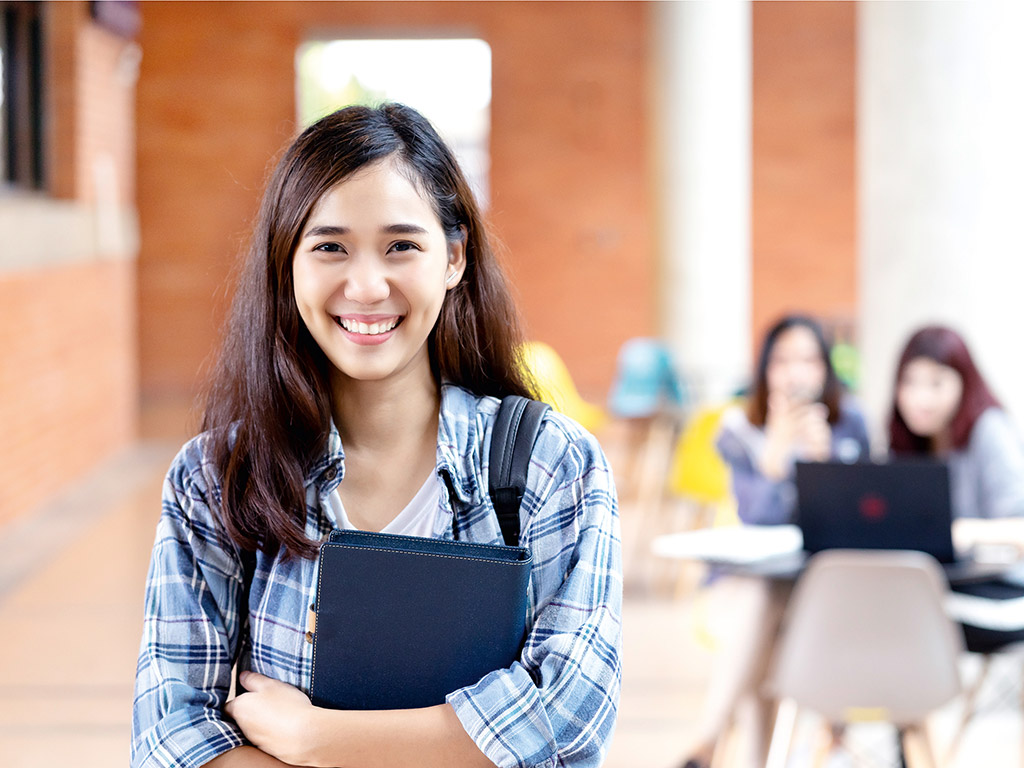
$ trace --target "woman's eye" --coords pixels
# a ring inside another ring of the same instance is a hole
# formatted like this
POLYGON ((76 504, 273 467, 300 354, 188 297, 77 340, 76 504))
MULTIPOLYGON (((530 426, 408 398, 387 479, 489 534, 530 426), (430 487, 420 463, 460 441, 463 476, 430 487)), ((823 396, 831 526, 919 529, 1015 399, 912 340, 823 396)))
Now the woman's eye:
POLYGON ((406 252, 414 250, 419 250, 419 247, 414 243, 407 241, 402 241, 394 243, 391 247, 391 250, 397 252, 406 252))
POLYGON ((321 243, 314 247, 313 251, 330 252, 344 252, 341 244, 329 242, 330 243, 321 243))

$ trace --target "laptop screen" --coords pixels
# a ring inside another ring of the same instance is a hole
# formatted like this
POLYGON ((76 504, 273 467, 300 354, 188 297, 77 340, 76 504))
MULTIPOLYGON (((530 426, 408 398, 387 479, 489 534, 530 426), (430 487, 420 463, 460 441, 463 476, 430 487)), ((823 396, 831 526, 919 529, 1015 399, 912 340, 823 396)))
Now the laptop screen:
POLYGON ((951 527, 952 519, 948 467, 942 462, 901 460, 884 464, 827 462, 819 463, 796 463, 796 483, 798 503, 797 522, 802 532, 805 550, 812 553, 827 549, 844 548, 871 549, 908 549, 926 552, 945 564, 954 561, 951 527))

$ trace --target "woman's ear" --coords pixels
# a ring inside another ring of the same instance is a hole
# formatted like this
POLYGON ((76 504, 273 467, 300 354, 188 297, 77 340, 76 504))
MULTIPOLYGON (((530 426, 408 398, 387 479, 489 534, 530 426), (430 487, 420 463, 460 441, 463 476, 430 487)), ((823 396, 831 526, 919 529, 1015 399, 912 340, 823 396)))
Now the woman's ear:
POLYGON ((452 289, 460 282, 465 270, 466 262, 466 243, 468 238, 468 234, 465 226, 460 226, 460 239, 448 242, 448 256, 449 262, 445 278, 445 285, 448 290, 452 289))

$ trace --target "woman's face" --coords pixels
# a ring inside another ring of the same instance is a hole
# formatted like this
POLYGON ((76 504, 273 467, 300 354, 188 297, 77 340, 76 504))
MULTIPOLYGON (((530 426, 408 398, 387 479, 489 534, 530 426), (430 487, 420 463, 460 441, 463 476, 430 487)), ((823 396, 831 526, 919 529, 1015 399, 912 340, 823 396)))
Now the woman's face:
POLYGON ((827 367, 815 334, 807 327, 796 325, 784 331, 777 337, 770 353, 766 374, 769 398, 782 395, 794 402, 816 402, 823 392, 827 376, 827 367))
POLYGON ((342 381, 388 380, 408 374, 418 377, 429 374, 428 337, 435 324, 446 293, 460 281, 465 265, 464 245, 448 242, 433 208, 391 158, 363 168, 327 192, 314 207, 292 258, 295 302, 304 323, 342 381))
POLYGON ((963 390, 963 379, 954 368, 943 365, 927 357, 918 357, 911 360, 903 369, 897 385, 896 405, 900 415, 912 433, 920 437, 931 438, 938 435, 950 426, 959 408, 963 390))

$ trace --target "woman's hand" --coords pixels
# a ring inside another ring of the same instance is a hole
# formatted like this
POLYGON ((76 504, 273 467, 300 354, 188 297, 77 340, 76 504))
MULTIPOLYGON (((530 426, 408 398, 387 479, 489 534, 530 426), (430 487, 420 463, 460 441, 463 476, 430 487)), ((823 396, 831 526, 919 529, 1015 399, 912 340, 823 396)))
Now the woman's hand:
POLYGON ((828 410, 824 404, 816 402, 803 405, 799 407, 797 417, 797 454, 803 461, 827 461, 831 455, 831 429, 828 423, 828 410))
POLYGON ((224 712, 233 718, 248 739, 265 754, 293 766, 358 766, 368 768, 394 768, 399 765, 420 768, 481 768, 493 766, 464 729, 450 704, 408 710, 360 711, 333 710, 314 707, 306 696, 295 687, 256 673, 243 672, 241 682, 249 690, 226 704, 224 712))
POLYGON ((315 752, 316 736, 313 720, 316 709, 305 694, 295 687, 254 672, 242 672, 241 681, 247 691, 225 704, 225 713, 235 720, 248 740, 264 752, 288 764, 299 766, 311 765, 311 755, 315 752))
POLYGON ((781 480, 788 474, 790 458, 794 450, 798 423, 796 407, 785 395, 779 393, 769 396, 765 425, 766 441, 760 463, 760 471, 767 477, 773 480, 781 480))
POLYGON ((809 461, 825 461, 831 456, 831 430, 827 421, 827 407, 818 402, 795 401, 782 394, 777 394, 769 398, 765 427, 766 442, 760 464, 761 473, 774 480, 781 480, 789 474, 791 458, 795 457, 809 461))

